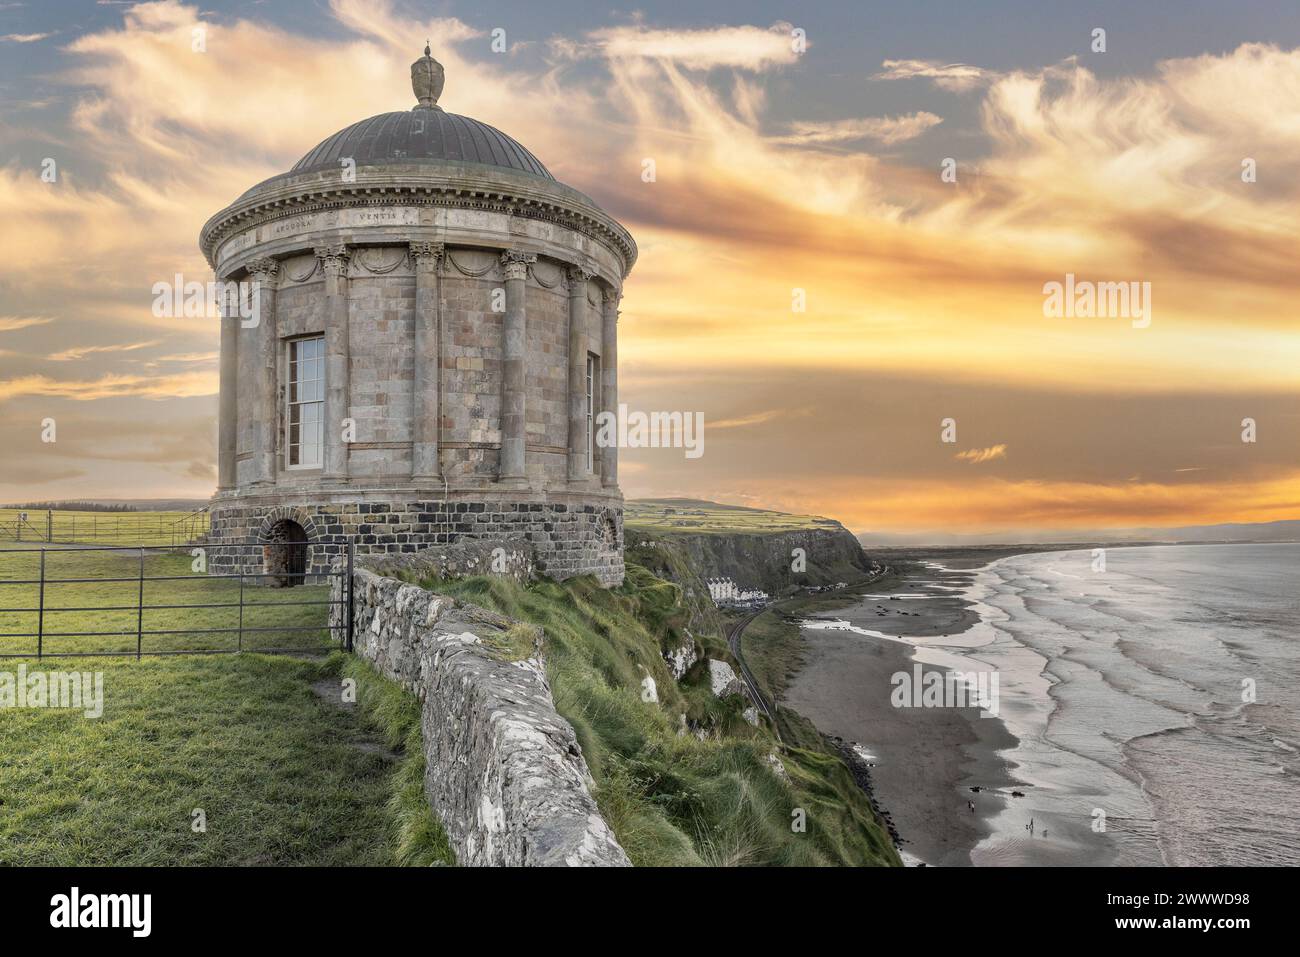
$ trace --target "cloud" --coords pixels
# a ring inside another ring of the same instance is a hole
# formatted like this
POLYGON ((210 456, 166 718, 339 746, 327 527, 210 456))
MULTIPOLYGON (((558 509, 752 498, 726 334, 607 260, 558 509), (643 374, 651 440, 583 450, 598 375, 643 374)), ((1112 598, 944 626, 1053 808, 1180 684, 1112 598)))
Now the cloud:
POLYGON ((771 409, 763 411, 741 416, 708 422, 707 427, 714 430, 719 429, 737 428, 764 423, 789 414, 789 409, 771 409))
POLYGON ((156 400, 211 395, 217 392, 217 377, 206 373, 184 373, 170 376, 104 375, 94 380, 55 380, 43 375, 27 375, 0 381, 0 401, 23 396, 41 396, 86 401, 118 397, 136 397, 156 400))
POLYGON ((158 345, 163 340, 155 339, 136 343, 75 347, 52 354, 47 358, 52 361, 62 361, 79 360, 93 354, 97 354, 133 351, 158 345))
POLYGON ((965 92, 990 81, 998 74, 971 65, 959 63, 944 64, 938 61, 907 59, 882 61, 883 70, 871 78, 878 80, 894 80, 916 78, 930 79, 939 87, 956 92, 965 92))
POLYGON ((878 140, 887 146, 913 139, 942 122, 942 118, 932 113, 920 111, 915 113, 897 117, 864 118, 822 122, 804 121, 793 123, 789 135, 773 138, 771 142, 801 145, 816 145, 855 141, 866 138, 878 140))
POLYGON ((0 316, 0 332, 13 331, 34 326, 44 325, 53 322, 53 318, 29 316, 7 316, 0 316))
POLYGON ((760 71, 776 66, 793 64, 798 58, 790 24, 779 22, 766 29, 754 26, 719 27, 700 29, 651 29, 641 26, 626 26, 596 30, 588 34, 588 40, 598 44, 601 54, 611 59, 643 58, 671 62, 685 69, 697 70, 721 67, 760 71))
POLYGON ((11 42, 25 44, 39 41, 47 38, 53 35, 52 33, 34 33, 30 34, 10 34, 0 35, 0 42, 11 42))
POLYGON ((968 462, 973 464, 977 464, 997 459, 1002 459, 1006 457, 1007 444, 998 444, 989 447, 966 450, 955 454, 954 459, 968 462))
MULTIPOLYGON (((444 107, 484 120, 524 142, 563 181, 589 194, 634 232, 642 255, 624 290, 620 351, 627 400, 643 408, 664 408, 664 391, 696 376, 713 390, 673 404, 705 411, 708 424, 736 431, 696 464, 622 462, 629 494, 672 487, 702 495, 747 489, 766 505, 915 527, 933 518, 958 527, 1013 518, 1019 500, 1043 517, 1070 518, 1076 505, 1120 513, 1111 493, 1129 475, 1168 475, 1174 492, 1189 478, 1172 472, 1194 454, 1221 478, 1187 508, 1280 509, 1285 499, 1254 494, 1288 470, 1264 442, 1241 457, 1239 442, 1204 448, 1205 422, 1231 422, 1295 395, 1300 338, 1291 321, 1300 278, 1293 266, 1300 231, 1300 52, 1262 44, 1161 63, 1135 76, 1099 76, 1070 61, 999 73, 955 62, 887 60, 878 79, 924 78, 946 89, 969 91, 979 128, 952 139, 959 181, 941 183, 936 165, 882 152, 936 127, 938 116, 900 105, 895 116, 788 121, 781 87, 799 79, 787 26, 736 25, 694 29, 609 28, 550 41, 552 60, 483 56, 480 30, 454 18, 422 20, 387 0, 332 0, 333 28, 310 33, 237 14, 208 20, 208 53, 190 53, 190 28, 205 20, 197 7, 169 0, 125 9, 119 24, 74 40, 62 82, 75 103, 65 126, 48 129, 52 156, 77 151, 52 185, 18 162, 0 168, 0 245, 9 328, 28 328, 42 355, 70 352, 68 342, 139 343, 166 332, 172 376, 108 374, 126 349, 83 354, 87 371, 66 380, 40 374, 39 360, 0 356, 0 400, 39 406, 102 399, 141 419, 159 413, 155 398, 213 395, 216 324, 153 319, 150 286, 178 271, 208 278, 194 239, 207 217, 338 129, 369 115, 411 107, 406 71, 427 35, 448 71, 444 107), (1144 334, 1116 324, 1044 322, 1041 284, 1068 271, 1098 279, 1152 279, 1161 308, 1144 334), (982 433, 962 427, 968 442, 1018 448, 967 514, 957 504, 993 471, 972 471, 935 442, 933 424, 958 406, 939 401, 960 393, 963 409, 984 408, 982 433), (1160 423, 1196 423, 1136 442, 1113 433, 1113 421, 1136 422, 1158 407, 1160 423), (1259 183, 1239 180, 1245 152, 1260 160, 1259 183), (1185 393, 1209 381, 1222 385, 1212 401, 1185 393), (791 314, 791 288, 806 290, 808 311, 791 314), (817 428, 781 410, 815 407, 817 428), (657 181, 640 180, 642 158, 656 158, 657 181), (748 380, 782 383, 780 391, 743 391, 748 380)), ((1177 496, 1149 490, 1135 507, 1161 513, 1177 496)), ((156 466, 175 475, 203 457, 191 451, 156 466)))

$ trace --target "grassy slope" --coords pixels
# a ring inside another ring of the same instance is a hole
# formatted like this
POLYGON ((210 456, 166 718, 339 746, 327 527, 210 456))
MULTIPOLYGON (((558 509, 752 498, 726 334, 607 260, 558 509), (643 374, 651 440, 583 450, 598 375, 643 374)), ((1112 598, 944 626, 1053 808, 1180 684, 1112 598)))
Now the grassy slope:
POLYGON ((484 578, 429 584, 437 589, 544 627, 548 673, 558 710, 574 727, 596 783, 596 801, 636 865, 754 865, 891 864, 899 860, 843 764, 811 740, 808 747, 780 750, 768 730, 751 727, 740 715, 742 699, 716 700, 709 691, 704 665, 697 665, 680 686, 668 674, 659 649, 676 646, 691 613, 678 586, 658 579, 633 562, 628 564, 628 581, 621 589, 603 590, 591 578, 523 586, 505 580, 484 578), (791 831, 792 812, 798 807, 806 811, 807 833, 791 831), (643 678, 654 678, 659 702, 643 701, 643 678), (768 758, 778 753, 790 780, 777 775, 768 758), (704 736, 683 732, 682 716, 704 736))
MULTIPOLYGON (((419 805, 412 800, 412 787, 424 774, 418 746, 418 706, 391 683, 354 665, 348 675, 358 679, 360 710, 324 704, 311 690, 310 683, 338 674, 341 655, 322 663, 272 655, 149 659, 77 659, 76 668, 104 672, 105 715, 95 720, 74 712, 42 709, 0 709, 0 864, 47 865, 372 865, 450 861, 445 839, 419 793, 419 805), (408 749, 396 760, 376 746, 368 726, 408 749), (207 833, 191 830, 193 809, 206 811, 207 833)), ((28 669, 71 666, 49 661, 28 669)), ((7 661, 0 670, 15 671, 20 661, 7 661)))

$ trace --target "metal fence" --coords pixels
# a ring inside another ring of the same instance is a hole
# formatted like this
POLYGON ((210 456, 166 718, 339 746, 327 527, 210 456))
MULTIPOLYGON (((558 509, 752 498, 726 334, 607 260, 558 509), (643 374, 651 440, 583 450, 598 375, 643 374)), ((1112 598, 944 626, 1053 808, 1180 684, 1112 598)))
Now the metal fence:
POLYGON ((188 513, 144 512, 78 512, 49 509, 30 510, 16 509, 0 509, 0 539, 18 542, 71 543, 101 543, 123 545, 183 545, 199 540, 208 533, 210 517, 206 507, 188 513))
POLYGON ((218 549, 234 549, 237 556, 266 546, 261 542, 215 545, 0 548, 0 658, 34 658, 238 653, 243 652, 284 653, 322 651, 334 646, 352 650, 352 578, 355 547, 350 543, 338 570, 324 573, 291 571, 208 573, 206 566, 218 549), (301 585, 287 589, 268 586, 288 578, 300 579, 301 585), (342 622, 332 625, 329 611, 343 605, 342 622), (204 601, 183 601, 189 588, 197 588, 204 601), (331 584, 342 578, 341 599, 332 599, 331 584))

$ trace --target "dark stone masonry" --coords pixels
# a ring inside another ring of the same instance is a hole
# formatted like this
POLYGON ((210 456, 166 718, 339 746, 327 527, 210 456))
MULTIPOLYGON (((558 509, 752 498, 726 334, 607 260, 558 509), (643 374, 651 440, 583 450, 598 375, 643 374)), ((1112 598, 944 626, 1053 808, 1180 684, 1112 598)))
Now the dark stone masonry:
POLYGON ((269 574, 266 585, 285 585, 297 583, 287 572, 301 571, 312 577, 330 572, 332 559, 345 554, 347 541, 355 542, 357 555, 414 553, 423 548, 468 540, 521 540, 530 544, 536 557, 535 564, 538 573, 557 579, 592 573, 604 584, 615 585, 624 580, 622 507, 566 503, 409 501, 405 502, 350 502, 306 505, 222 505, 212 509, 212 543, 255 543, 213 548, 207 566, 215 573, 269 574), (305 531, 305 545, 284 540, 286 528, 305 531), (301 567, 292 567, 301 554, 301 567))

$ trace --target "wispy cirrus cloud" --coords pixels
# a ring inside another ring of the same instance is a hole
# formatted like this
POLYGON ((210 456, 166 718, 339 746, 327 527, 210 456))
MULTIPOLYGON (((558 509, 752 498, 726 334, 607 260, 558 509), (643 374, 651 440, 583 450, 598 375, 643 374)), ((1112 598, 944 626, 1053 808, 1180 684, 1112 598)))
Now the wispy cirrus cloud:
POLYGON ((45 39, 53 35, 52 33, 44 33, 16 34, 12 33, 10 34, 0 35, 0 42, 10 42, 23 44, 37 42, 45 39))
POLYGON ((912 59, 883 60, 881 71, 873 75, 872 80, 897 80, 915 78, 928 79, 941 88, 956 92, 967 92, 996 78, 996 73, 968 64, 912 59))
POLYGON ((59 362, 81 360, 91 355, 109 353, 129 352, 158 345, 163 341, 155 339, 141 342, 79 347, 74 347, 49 355, 49 360, 59 362))
POLYGON ((671 62, 685 69, 698 70, 722 67, 758 71, 775 66, 793 64, 799 57, 791 23, 779 22, 767 28, 746 25, 693 29, 653 29, 638 25, 592 30, 577 48, 566 48, 572 53, 592 43, 600 54, 611 59, 643 58, 671 62))
POLYGON ((90 401, 108 398, 134 397, 157 400, 213 395, 217 390, 217 376, 198 372, 159 376, 108 374, 93 380, 57 380, 44 375, 26 375, 0 381, 0 401, 26 396, 36 396, 84 401, 90 401))
POLYGON ((942 118, 928 111, 919 111, 908 115, 893 117, 874 117, 821 122, 815 121, 800 121, 793 124, 788 135, 771 138, 771 142, 796 145, 816 145, 846 143, 867 139, 873 139, 885 145, 891 145, 916 138, 942 122, 942 118))
POLYGON ((981 448, 975 448, 956 453, 953 457, 958 460, 976 464, 1006 458, 1007 445, 1003 443, 981 448))
POLYGON ((6 315, 0 317, 0 332, 14 331, 35 326, 45 325, 54 321, 53 317, 29 316, 18 316, 6 315))
POLYGON ((739 428, 766 423, 782 417, 787 417, 791 415, 791 410, 784 408, 778 408, 761 411, 745 415, 714 420, 707 423, 708 429, 722 429, 739 428))

